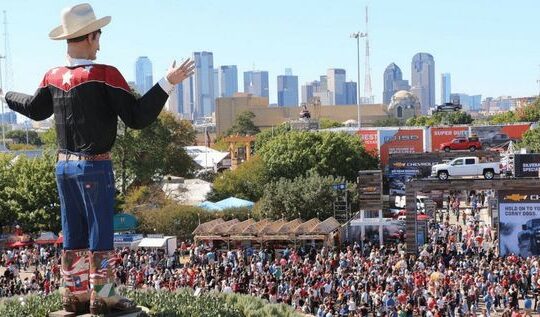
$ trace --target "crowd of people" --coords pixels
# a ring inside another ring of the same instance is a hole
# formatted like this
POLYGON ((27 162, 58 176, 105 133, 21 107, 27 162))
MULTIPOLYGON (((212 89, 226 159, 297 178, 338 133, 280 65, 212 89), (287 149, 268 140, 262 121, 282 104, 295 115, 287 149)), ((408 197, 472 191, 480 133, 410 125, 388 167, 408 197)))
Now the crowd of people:
MULTIPOLYGON (((132 288, 148 288, 166 291, 186 287, 201 291, 236 292, 263 298, 272 303, 285 303, 302 312, 320 317, 343 316, 451 316, 492 316, 496 310, 504 316, 527 316, 538 310, 538 293, 540 289, 540 259, 536 257, 521 258, 516 256, 498 257, 496 240, 490 227, 478 220, 478 214, 468 213, 465 225, 455 221, 429 221, 428 242, 415 257, 406 255, 402 244, 380 246, 366 241, 333 248, 308 245, 296 248, 238 248, 231 250, 218 250, 208 245, 189 245, 184 243, 172 257, 159 250, 131 250, 126 248, 117 250, 117 284, 132 288)), ((41 248, 4 251, 0 257, 0 265, 7 268, 0 280, 0 297, 32 293, 47 294, 59 288, 60 282, 58 248, 41 248), (32 271, 31 277, 21 278, 20 271, 32 271)))

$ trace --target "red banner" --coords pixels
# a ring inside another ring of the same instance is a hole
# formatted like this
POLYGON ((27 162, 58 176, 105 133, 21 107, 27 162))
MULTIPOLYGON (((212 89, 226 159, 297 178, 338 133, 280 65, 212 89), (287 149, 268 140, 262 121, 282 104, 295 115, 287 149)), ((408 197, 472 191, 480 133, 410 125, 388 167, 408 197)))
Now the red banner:
POLYGON ((523 124, 517 124, 502 126, 501 131, 501 133, 503 133, 507 134, 510 138, 515 139, 521 140, 523 136, 524 133, 530 129, 531 124, 527 123, 523 124))
POLYGON ((466 136, 468 135, 468 127, 431 127, 431 151, 435 152, 439 150, 439 148, 442 143, 449 142, 453 139, 457 137, 466 136))
POLYGON ((360 129, 358 133, 363 141, 364 147, 367 151, 374 154, 378 153, 378 131, 376 130, 360 129))

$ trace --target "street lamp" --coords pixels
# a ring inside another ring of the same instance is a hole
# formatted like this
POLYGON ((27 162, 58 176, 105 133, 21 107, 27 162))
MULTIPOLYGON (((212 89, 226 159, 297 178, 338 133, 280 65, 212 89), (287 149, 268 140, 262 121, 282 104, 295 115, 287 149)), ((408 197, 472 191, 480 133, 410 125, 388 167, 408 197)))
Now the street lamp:
POLYGON ((360 101, 360 59, 359 42, 360 38, 367 37, 367 33, 357 32, 350 34, 350 38, 355 38, 357 41, 357 94, 357 112, 358 110, 357 117, 358 122, 356 127, 360 128, 361 126, 360 101))

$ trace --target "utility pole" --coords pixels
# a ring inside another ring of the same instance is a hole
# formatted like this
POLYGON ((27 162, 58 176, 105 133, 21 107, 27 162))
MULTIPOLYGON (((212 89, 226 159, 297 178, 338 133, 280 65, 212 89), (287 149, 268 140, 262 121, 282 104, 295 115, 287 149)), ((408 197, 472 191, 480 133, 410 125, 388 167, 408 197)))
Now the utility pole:
POLYGON ((357 42, 357 95, 357 126, 359 130, 361 126, 361 122, 360 101, 360 57, 359 42, 360 38, 367 37, 367 33, 357 32, 350 34, 350 38, 355 38, 357 42))
MULTIPOLYGON (((2 149, 3 151, 7 151, 5 136, 5 124, 4 105, 4 101, 0 99, 1 109, 1 121, 0 121, 2 132, 2 145, 3 145, 2 149)), ((4 89, 3 88, 2 76, 1 59, 5 59, 5 56, 0 55, 0 90, 4 89)))

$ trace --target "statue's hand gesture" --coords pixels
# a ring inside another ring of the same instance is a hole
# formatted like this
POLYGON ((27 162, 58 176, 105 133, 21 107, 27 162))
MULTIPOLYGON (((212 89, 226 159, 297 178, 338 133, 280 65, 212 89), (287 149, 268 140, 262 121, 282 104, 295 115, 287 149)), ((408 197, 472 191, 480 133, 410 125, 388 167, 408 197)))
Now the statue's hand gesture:
POLYGON ((180 66, 176 67, 176 61, 174 61, 171 67, 168 71, 166 77, 169 83, 175 85, 180 83, 187 78, 193 75, 195 67, 195 62, 189 58, 183 62, 180 66))

